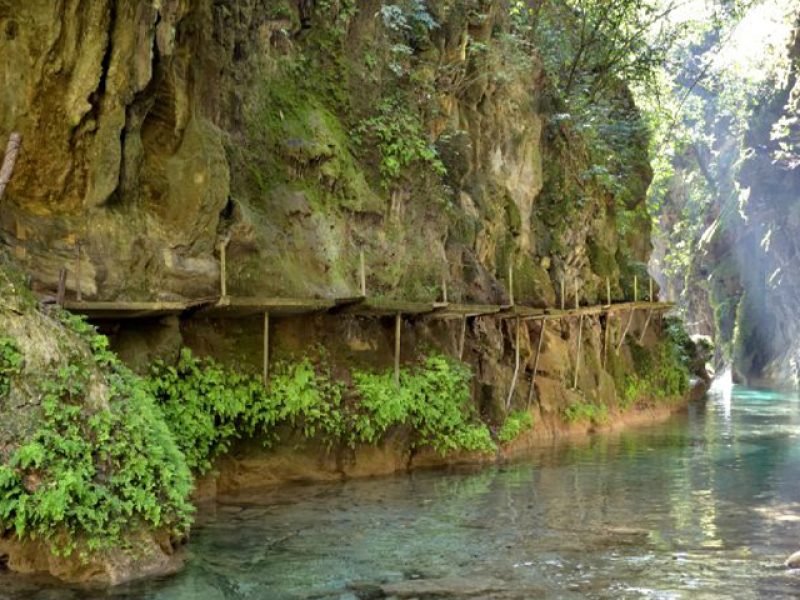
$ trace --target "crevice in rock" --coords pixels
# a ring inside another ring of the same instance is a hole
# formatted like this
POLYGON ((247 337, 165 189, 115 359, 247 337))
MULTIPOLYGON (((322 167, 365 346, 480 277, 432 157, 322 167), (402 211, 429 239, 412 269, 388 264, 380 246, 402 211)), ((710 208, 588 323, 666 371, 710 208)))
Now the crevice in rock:
POLYGON ((117 20, 117 8, 116 3, 111 2, 109 9, 109 19, 107 33, 107 38, 102 59, 99 77, 97 85, 88 97, 88 101, 91 107, 83 116, 79 125, 75 131, 81 131, 83 125, 91 121, 96 122, 100 116, 102 99, 107 89, 107 80, 113 55, 114 45, 114 36, 117 20))

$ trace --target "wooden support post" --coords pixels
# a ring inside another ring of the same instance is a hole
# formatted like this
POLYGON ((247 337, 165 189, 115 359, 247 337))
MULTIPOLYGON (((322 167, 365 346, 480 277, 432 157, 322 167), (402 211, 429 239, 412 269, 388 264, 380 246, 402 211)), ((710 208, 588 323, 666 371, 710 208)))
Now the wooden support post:
POLYGON ((611 304, 611 293, 610 278, 606 277, 606 293, 607 305, 610 306, 611 304))
POLYGON ((463 355, 465 347, 465 343, 467 324, 467 317, 466 315, 462 317, 461 325, 461 329, 459 341, 458 352, 459 360, 463 360, 463 355))
POLYGON ((632 308, 629 313, 629 317, 619 342, 616 348, 615 352, 618 354, 621 348, 624 343, 626 336, 631 324, 633 317, 634 311, 632 308))
POLYGON ((57 291, 56 301, 57 305, 63 307, 65 298, 66 286, 66 282, 67 270, 63 267, 59 272, 58 284, 57 291))
POLYGON ((447 278, 445 274, 442 279, 442 297, 443 303, 447 304, 448 302, 448 297, 447 278))
POLYGON ((634 302, 638 302, 638 276, 634 274, 634 302))
POLYGON ((530 386, 527 404, 527 408, 530 408, 535 390, 535 383, 542 346, 545 333, 547 319, 541 319, 541 326, 534 363, 530 386))
POLYGON ((579 292, 578 279, 576 278, 574 282, 575 300, 575 308, 579 310, 579 292))
POLYGON ((76 269, 75 273, 76 285, 76 298, 78 302, 82 301, 82 291, 81 287, 82 273, 81 250, 81 244, 79 240, 76 245, 76 269))
POLYGON ((220 292, 221 298, 227 298, 227 263, 226 256, 227 240, 221 241, 219 246, 220 258, 220 292))
POLYGON ((360 275, 360 286, 361 296, 365 298, 367 294, 366 281, 366 277, 365 258, 363 248, 359 253, 360 269, 359 271, 360 275))
POLYGON ((649 279, 649 300, 650 302, 654 302, 654 284, 653 279, 651 276, 649 279))
POLYGON ((638 340, 640 344, 643 342, 645 336, 653 313, 652 309, 648 311, 648 312, 646 320, 641 333, 638 340))
POLYGON ((565 279, 563 275, 562 274, 561 281, 561 292, 560 296, 561 310, 565 310, 565 298, 566 292, 565 279))
POLYGON ((399 387, 400 383, 400 359, 401 337, 401 330, 402 320, 401 313, 397 312, 395 316, 395 344, 394 367, 394 373, 395 385, 399 387))
POLYGON ((579 316, 579 331, 577 347, 577 352, 575 364, 574 380, 573 389, 577 389, 580 368, 580 364, 582 345, 583 315, 579 316))
POLYGON ((509 270, 508 281, 509 291, 510 303, 512 306, 515 304, 514 293, 513 267, 513 262, 509 266, 509 270))
POLYGON ((269 381, 269 346, 270 324, 270 316, 269 312, 265 312, 263 316, 263 353, 262 357, 263 361, 263 366, 262 379, 264 386, 267 386, 269 381))
POLYGON ((507 411, 511 408, 511 403, 515 390, 519 372, 520 366, 520 318, 516 317, 515 351, 515 367, 511 385, 506 402, 506 409, 507 411))
POLYGON ((2 199, 3 195, 13 173, 21 143, 21 134, 15 132, 10 135, 6 148, 2 164, 0 168, 0 199, 2 199))
POLYGON ((601 367, 605 368, 607 361, 609 338, 609 330, 611 327, 612 315, 609 311, 606 316, 606 322, 604 330, 603 351, 602 359, 601 363, 601 367))

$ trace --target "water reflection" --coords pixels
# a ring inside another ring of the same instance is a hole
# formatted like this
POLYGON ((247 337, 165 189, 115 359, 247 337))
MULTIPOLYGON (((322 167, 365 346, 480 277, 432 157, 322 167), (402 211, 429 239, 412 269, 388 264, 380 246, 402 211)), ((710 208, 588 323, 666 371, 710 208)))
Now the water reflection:
POLYGON ((321 485, 299 486, 271 491, 258 504, 217 506, 215 516, 194 532, 188 569, 174 578, 135 585, 107 593, 75 592, 0 576, 0 597, 26 600, 52 598, 242 599, 257 598, 356 598, 353 589, 371 589, 381 583, 440 580, 478 588, 491 580, 494 591, 478 593, 479 597, 512 598, 779 598, 800 596, 800 574, 784 571, 779 562, 800 547, 800 415, 797 397, 773 392, 734 388, 728 400, 719 396, 662 426, 623 434, 594 437, 583 442, 544 449, 523 462, 477 471, 421 472, 408 476, 321 485))

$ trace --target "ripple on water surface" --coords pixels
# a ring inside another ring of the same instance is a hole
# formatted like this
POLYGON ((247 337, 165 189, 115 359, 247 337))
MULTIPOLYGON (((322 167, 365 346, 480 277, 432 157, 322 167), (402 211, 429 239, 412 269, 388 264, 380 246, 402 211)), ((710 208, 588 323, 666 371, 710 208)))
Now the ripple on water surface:
POLYGON ((521 462, 489 469, 415 473, 411 475, 324 485, 291 486, 267 493, 258 504, 216 506, 214 514, 194 531, 187 570, 174 577, 131 585, 108 592, 75 591, 0 574, 0 598, 26 600, 102 598, 155 600, 376 597, 380 586, 395 597, 566 598, 785 598, 800 596, 800 573, 783 570, 781 560, 800 547, 800 405, 796 396, 736 388, 730 397, 718 396, 661 426, 547 448, 521 462))

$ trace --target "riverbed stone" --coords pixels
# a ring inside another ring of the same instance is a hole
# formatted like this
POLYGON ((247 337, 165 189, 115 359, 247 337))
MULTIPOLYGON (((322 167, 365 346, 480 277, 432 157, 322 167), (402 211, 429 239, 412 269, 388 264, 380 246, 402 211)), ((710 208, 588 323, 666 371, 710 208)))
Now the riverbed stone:
POLYGON ((800 551, 798 551, 793 554, 787 558, 784 564, 787 568, 795 569, 800 568, 800 551))

